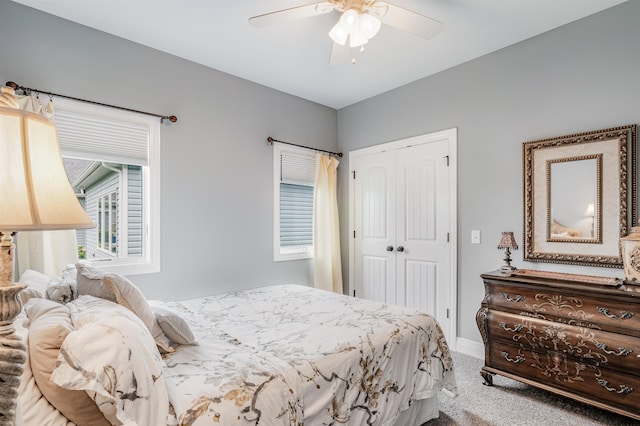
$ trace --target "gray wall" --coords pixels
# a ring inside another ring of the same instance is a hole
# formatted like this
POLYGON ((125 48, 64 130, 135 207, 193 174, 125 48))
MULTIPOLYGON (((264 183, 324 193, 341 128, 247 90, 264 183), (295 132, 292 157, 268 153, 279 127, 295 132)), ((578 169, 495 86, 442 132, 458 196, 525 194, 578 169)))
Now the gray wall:
POLYGON ((183 298, 223 291, 286 282, 309 284, 312 280, 309 260, 273 263, 272 250, 272 149, 265 141, 268 136, 333 151, 337 150, 337 114, 335 110, 252 83, 34 10, 8 1, 0 1, 0 83, 12 80, 23 85, 68 95, 136 109, 178 116, 178 123, 162 125, 162 200, 162 270, 159 274, 137 275, 130 277, 149 298, 183 298))
MULTIPOLYGON (((632 1, 392 91, 340 110, 338 114, 338 138, 343 152, 417 135, 454 127, 458 127, 458 337, 481 342, 475 323, 475 314, 485 293, 478 274, 495 269, 501 262, 502 254, 496 248, 501 231, 514 231, 518 242, 522 245, 522 142, 640 122, 639 96, 640 92, 640 2, 632 1), (482 244, 470 245, 470 230, 482 230, 482 244)), ((532 263, 523 263, 521 250, 514 253, 514 263, 516 267, 621 277, 621 270, 532 263)), ((340 167, 342 235, 347 235, 348 167, 340 167)), ((346 275, 348 239, 343 238, 344 267, 346 275)))
MULTIPOLYGON (((458 248, 458 336, 479 342, 474 317, 484 293, 479 274, 500 265, 502 255, 496 248, 501 231, 513 230, 522 244, 521 142, 639 122, 638 96, 640 92, 640 28, 636 22, 640 14, 640 2, 630 2, 342 110, 336 111, 6 1, 0 3, 0 78, 56 92, 144 110, 178 115, 179 122, 162 127, 162 273, 129 277, 151 298, 183 298, 226 290, 283 282, 310 283, 311 275, 309 261, 272 262, 272 225, 271 148, 262 142, 269 136, 331 150, 351 150, 453 127, 459 128, 458 163, 458 248), (482 245, 470 245, 470 230, 482 230, 482 245)), ((518 250, 514 253, 515 266, 522 267, 603 275, 622 275, 619 270, 524 263, 518 250)), ((340 173, 339 199, 343 235, 347 235, 348 212, 347 157, 343 157, 340 173)), ((343 238, 343 269, 348 269, 348 239, 343 238)))

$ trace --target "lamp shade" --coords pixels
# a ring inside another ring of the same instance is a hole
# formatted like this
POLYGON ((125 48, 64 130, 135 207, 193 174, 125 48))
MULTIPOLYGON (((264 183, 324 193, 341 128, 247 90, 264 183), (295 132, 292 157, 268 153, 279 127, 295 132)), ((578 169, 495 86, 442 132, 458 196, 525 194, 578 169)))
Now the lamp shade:
POLYGON ((90 228, 95 226, 81 206, 68 180, 60 154, 55 125, 45 117, 18 109, 4 107, 0 107, 0 151, 2 158, 2 165, 0 169, 0 231, 10 232, 21 231, 90 228))
POLYGON ((585 216, 592 217, 594 216, 595 212, 594 203, 589 203, 586 210, 585 215, 585 216))
POLYGON ((497 248, 500 249, 504 249, 509 248, 507 249, 517 250, 518 248, 513 232, 502 232, 501 240, 500 241, 497 248))

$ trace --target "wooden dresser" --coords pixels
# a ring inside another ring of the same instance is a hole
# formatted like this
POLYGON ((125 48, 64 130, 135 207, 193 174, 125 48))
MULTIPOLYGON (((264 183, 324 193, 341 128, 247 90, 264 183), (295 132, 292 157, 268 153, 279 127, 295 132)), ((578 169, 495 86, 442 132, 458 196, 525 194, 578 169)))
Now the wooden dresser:
POLYGON ((628 286, 619 280, 594 277, 522 270, 510 275, 494 272, 481 275, 485 288, 485 296, 476 318, 485 347, 485 365, 480 373, 488 386, 493 384, 493 375, 498 374, 608 410, 640 420, 640 286, 628 286))

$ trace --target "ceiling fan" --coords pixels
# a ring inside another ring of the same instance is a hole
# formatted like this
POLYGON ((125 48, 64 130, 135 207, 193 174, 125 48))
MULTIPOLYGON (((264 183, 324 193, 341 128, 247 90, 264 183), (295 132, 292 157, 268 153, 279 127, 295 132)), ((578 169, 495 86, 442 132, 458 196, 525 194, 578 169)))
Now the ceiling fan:
POLYGON ((362 46, 375 36, 383 23, 426 39, 432 38, 442 29, 443 23, 418 13, 383 1, 371 0, 327 0, 321 2, 285 9, 251 17, 249 23, 258 28, 284 23, 288 21, 326 14, 337 10, 341 15, 337 22, 329 32, 329 36, 334 41, 330 61, 331 65, 346 62, 351 48, 362 46))

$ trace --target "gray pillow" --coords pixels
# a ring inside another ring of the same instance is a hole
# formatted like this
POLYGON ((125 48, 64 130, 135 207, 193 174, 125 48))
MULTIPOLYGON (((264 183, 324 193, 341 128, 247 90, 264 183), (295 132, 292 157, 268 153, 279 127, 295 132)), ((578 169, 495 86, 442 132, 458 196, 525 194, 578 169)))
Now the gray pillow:
POLYGON ((69 280, 65 281, 61 278, 55 277, 51 279, 51 280, 46 290, 46 294, 48 299, 62 304, 65 304, 77 298, 77 290, 75 282, 69 280))
POLYGON ((125 277, 117 274, 112 274, 94 267, 86 263, 80 262, 76 264, 77 274, 77 281, 78 295, 89 295, 114 302, 125 307, 138 316, 145 325, 153 337, 158 347, 167 352, 173 352, 174 350, 171 346, 169 340, 165 335, 156 320, 154 315, 143 294, 138 288, 125 277))
POLYGON ((157 322, 164 333, 169 339, 173 343, 185 345, 197 345, 197 342, 193 334, 185 320, 176 313, 162 308, 152 307, 157 322))
POLYGON ((174 350, 171 346, 169 341, 157 321, 151 309, 142 292, 136 286, 123 276, 116 274, 105 274, 103 284, 115 295, 117 303, 125 307, 138 316, 149 330, 158 346, 166 352, 173 352, 174 350))
POLYGON ((87 263, 80 262, 76 264, 77 275, 76 278, 78 295, 89 295, 111 301, 117 303, 115 295, 112 291, 103 285, 103 280, 106 274, 106 272, 87 263))

